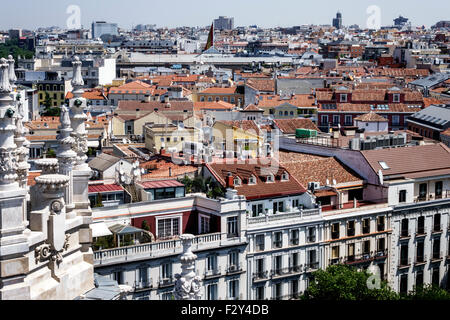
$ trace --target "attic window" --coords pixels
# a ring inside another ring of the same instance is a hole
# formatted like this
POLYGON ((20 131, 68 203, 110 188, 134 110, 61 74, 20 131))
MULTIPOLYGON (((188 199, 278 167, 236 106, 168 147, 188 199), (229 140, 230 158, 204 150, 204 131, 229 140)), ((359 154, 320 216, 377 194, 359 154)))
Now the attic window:
POLYGON ((241 185, 241 181, 239 177, 235 177, 234 180, 234 185, 237 186, 241 185))
POLYGON ((340 97, 340 102, 347 102, 347 94, 341 94, 340 97))
POLYGON ((274 177, 271 173, 271 175, 268 175, 267 178, 266 182, 269 183, 270 182, 274 182, 274 177))
POLYGON ((251 185, 257 184, 256 183, 256 178, 253 176, 252 175, 249 179, 249 180, 248 184, 251 185))
POLYGON ((383 161, 379 161, 379 163, 382 168, 382 169, 386 170, 391 168, 383 161))
POLYGON ((400 102, 400 94, 396 93, 397 94, 393 94, 393 102, 400 102))
POLYGON ((284 181, 288 181, 289 180, 289 176, 287 172, 284 172, 282 175, 281 180, 284 181))

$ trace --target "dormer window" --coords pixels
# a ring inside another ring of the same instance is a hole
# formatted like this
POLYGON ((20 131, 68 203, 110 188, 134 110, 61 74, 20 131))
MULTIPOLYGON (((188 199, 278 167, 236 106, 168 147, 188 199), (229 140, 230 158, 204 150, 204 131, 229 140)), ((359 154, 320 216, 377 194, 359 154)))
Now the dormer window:
POLYGON ((400 101, 400 94, 396 93, 394 94, 393 95, 393 102, 395 103, 399 103, 400 101))
POLYGON ((252 175, 249 179, 249 180, 248 184, 250 185, 254 185, 256 184, 256 180, 255 176, 252 175))
POLYGON ((267 178, 266 182, 268 182, 266 183, 274 182, 274 176, 272 175, 268 175, 267 178))
POLYGON ((340 102, 347 102, 347 94, 341 94, 340 97, 340 102))
POLYGON ((237 186, 241 185, 241 181, 239 177, 235 177, 234 180, 234 185, 237 186))
POLYGON ((287 172, 284 172, 281 177, 282 182, 283 181, 287 181, 289 180, 289 176, 287 172))

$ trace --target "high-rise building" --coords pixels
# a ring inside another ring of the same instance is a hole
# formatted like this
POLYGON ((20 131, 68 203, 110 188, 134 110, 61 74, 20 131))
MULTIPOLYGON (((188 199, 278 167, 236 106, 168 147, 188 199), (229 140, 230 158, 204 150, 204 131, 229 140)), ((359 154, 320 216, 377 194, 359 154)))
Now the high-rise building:
POLYGON ((342 15, 339 11, 338 13, 337 11, 336 18, 333 18, 332 25, 337 29, 341 29, 342 27, 342 15))
POLYGON ((104 21, 98 21, 92 23, 92 38, 96 39, 106 34, 113 35, 118 35, 118 25, 115 23, 108 23, 104 21))
POLYGON ((219 17, 220 18, 214 19, 214 28, 218 30, 232 30, 234 27, 234 18, 232 17, 219 16, 219 17))

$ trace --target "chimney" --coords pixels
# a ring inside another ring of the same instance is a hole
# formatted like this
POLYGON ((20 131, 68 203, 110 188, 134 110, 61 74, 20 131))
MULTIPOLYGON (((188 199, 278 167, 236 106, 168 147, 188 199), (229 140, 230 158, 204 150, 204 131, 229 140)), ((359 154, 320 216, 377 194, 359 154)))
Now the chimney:
POLYGON ((232 175, 231 172, 228 172, 226 179, 226 187, 229 188, 233 188, 234 186, 234 180, 232 175))

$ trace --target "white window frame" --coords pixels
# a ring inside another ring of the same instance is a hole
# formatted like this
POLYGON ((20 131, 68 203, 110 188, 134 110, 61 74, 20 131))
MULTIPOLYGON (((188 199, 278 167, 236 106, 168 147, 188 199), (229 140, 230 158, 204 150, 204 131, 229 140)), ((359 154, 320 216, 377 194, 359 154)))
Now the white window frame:
MULTIPOLYGON (((178 218, 179 222, 178 220, 179 234, 177 235, 181 235, 182 233, 182 214, 178 214, 174 215, 168 215, 164 216, 156 217, 156 235, 159 239, 159 221, 162 220, 170 219, 174 219, 178 218)), ((171 231, 173 234, 173 222, 171 222, 171 231)), ((175 235, 170 235, 173 236, 175 235)))
POLYGON ((340 102, 347 102, 348 100, 347 94, 341 94, 340 97, 340 102))
POLYGON ((210 217, 206 215, 199 213, 198 216, 198 223, 199 233, 202 234, 209 233, 210 231, 210 217), (207 221, 207 228, 204 230, 203 231, 202 224, 202 219, 208 220, 207 221))

